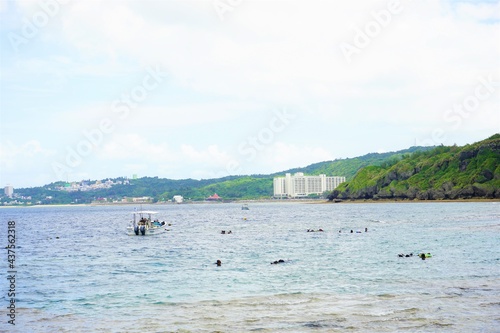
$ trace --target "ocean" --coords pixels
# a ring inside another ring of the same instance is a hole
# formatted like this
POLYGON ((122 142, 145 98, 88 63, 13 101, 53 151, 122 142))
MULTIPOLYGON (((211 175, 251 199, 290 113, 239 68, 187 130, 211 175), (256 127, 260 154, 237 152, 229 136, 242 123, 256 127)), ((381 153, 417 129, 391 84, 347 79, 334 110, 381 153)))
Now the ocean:
POLYGON ((0 208, 0 238, 4 247, 15 244, 15 251, 10 258, 6 248, 1 263, 1 332, 45 333, 64 332, 417 332, 500 332, 500 202, 451 202, 320 204, 274 202, 270 203, 250 203, 248 211, 241 210, 241 203, 150 205, 141 208, 159 212, 158 218, 167 222, 165 233, 151 237, 127 236, 125 231, 135 206, 81 206, 0 208), (422 261, 418 253, 429 253, 433 256, 422 261), (16 309, 9 308, 13 298, 16 309), (221 267, 214 263, 221 259, 221 267))

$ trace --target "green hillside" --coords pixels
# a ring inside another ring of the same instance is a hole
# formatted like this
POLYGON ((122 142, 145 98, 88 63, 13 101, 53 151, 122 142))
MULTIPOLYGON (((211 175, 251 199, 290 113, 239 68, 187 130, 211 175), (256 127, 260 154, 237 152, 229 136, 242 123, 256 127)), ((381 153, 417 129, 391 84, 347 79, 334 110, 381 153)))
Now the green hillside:
POLYGON ((500 133, 487 139, 470 145, 461 147, 453 146, 441 146, 425 152, 416 152, 410 155, 405 155, 402 160, 392 165, 369 166, 360 169, 352 179, 342 184, 329 196, 329 200, 340 199, 417 199, 425 200, 448 199, 491 198, 500 198, 500 133))
MULTIPOLYGON (((268 175, 256 175, 230 176, 214 179, 204 179, 200 180, 190 179, 175 180, 155 177, 144 177, 136 179, 116 178, 110 180, 114 182, 128 182, 105 189, 100 189, 89 191, 67 191, 59 190, 70 184, 63 182, 56 182, 40 187, 15 189, 18 202, 25 202, 50 204, 90 203, 97 200, 112 201, 119 201, 125 197, 153 197, 153 202, 170 200, 175 195, 180 195, 187 199, 198 201, 204 200, 211 195, 216 193, 225 200, 252 199, 265 199, 273 196, 273 178, 277 176, 283 176, 287 173, 302 172, 307 175, 345 176, 350 181, 358 170, 369 165, 384 167, 394 164, 412 154, 429 150, 429 147, 413 147, 401 151, 382 153, 372 153, 358 157, 316 163, 305 167, 292 169, 268 175), (30 199, 20 199, 20 197, 27 197, 30 199)), ((90 184, 96 182, 90 180, 82 181, 90 184)), ((9 200, 2 198, 2 203, 9 200)), ((100 180, 103 184, 106 179, 100 180)))
POLYGON ((231 177, 228 179, 219 179, 208 185, 188 188, 171 189, 163 193, 160 197, 171 198, 175 195, 181 195, 185 198, 189 198, 192 200, 203 200, 216 193, 224 199, 232 200, 235 199, 255 199, 268 198, 273 195, 273 178, 269 176, 243 176, 239 177, 231 177))
POLYGON ((342 159, 317 163, 301 168, 294 168, 275 175, 284 175, 284 173, 289 173, 302 172, 307 175, 314 175, 325 174, 328 176, 345 176, 347 181, 351 180, 360 169, 367 166, 384 166, 393 165, 405 157, 415 152, 420 152, 432 150, 435 147, 419 147, 415 146, 404 150, 382 153, 370 153, 359 157, 342 159))

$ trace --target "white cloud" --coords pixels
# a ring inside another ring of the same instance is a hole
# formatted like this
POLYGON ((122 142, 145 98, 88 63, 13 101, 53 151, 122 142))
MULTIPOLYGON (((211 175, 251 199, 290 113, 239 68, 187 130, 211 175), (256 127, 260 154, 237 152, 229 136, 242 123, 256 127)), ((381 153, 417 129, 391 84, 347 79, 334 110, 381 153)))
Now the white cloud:
MULTIPOLYGON (((409 94, 418 89, 437 89, 462 82, 467 83, 478 74, 478 70, 470 71, 470 64, 476 64, 476 54, 494 61, 499 49, 488 41, 494 27, 455 21, 438 2, 402 3, 402 12, 393 16, 389 25, 383 29, 359 55, 353 56, 354 62, 349 66, 339 50, 339 43, 353 42, 355 35, 354 26, 363 29, 367 23, 374 20, 370 12, 387 9, 387 1, 357 3, 357 4, 313 2, 301 6, 296 2, 263 2, 249 1, 234 10, 234 18, 225 24, 218 21, 219 27, 207 29, 207 18, 216 13, 205 13, 206 5, 194 6, 189 8, 206 19, 198 25, 166 24, 160 21, 147 19, 131 9, 126 2, 105 1, 96 6, 94 2, 81 2, 73 6, 64 19, 64 29, 68 42, 91 55, 107 54, 113 63, 116 54, 128 55, 143 64, 162 64, 171 72, 173 82, 202 93, 243 98, 251 96, 272 102, 299 103, 315 98, 326 99, 351 91, 356 98, 372 93, 379 95, 381 89, 355 89, 351 88, 396 75, 405 80, 407 84, 397 84, 396 90, 387 89, 383 94, 392 95, 409 94), (458 69, 454 59, 460 54, 462 67, 458 69)), ((478 9, 470 4, 459 11, 478 9)))
POLYGON ((32 139, 25 142, 21 144, 16 144, 9 140, 4 144, 0 144, 0 160, 2 163, 6 163, 6 165, 16 165, 16 158, 31 158, 36 156, 45 157, 49 157, 54 155, 54 151, 42 147, 42 144, 37 140, 32 139))
POLYGON ((184 174, 191 174, 193 178, 207 177, 219 172, 224 172, 226 167, 227 162, 231 160, 230 156, 216 145, 210 145, 199 148, 190 145, 184 144, 177 148, 173 149, 165 142, 154 143, 149 141, 146 137, 140 134, 128 134, 126 135, 114 135, 111 142, 104 144, 98 153, 100 158, 104 163, 114 165, 115 171, 122 170, 123 173, 128 174, 135 173, 153 175, 157 175, 168 178, 185 178, 184 174), (121 164, 125 166, 123 168, 116 166, 121 164))
POLYGON ((487 22, 491 22, 493 21, 497 23, 500 19, 500 2, 486 2, 472 3, 464 2, 457 4, 456 9, 457 14, 461 19, 466 20, 487 22))
POLYGON ((209 145, 205 150, 201 151, 196 149, 192 146, 188 145, 182 145, 181 148, 182 157, 187 159, 194 163, 199 163, 210 166, 211 165, 218 165, 223 164, 229 160, 229 156, 225 153, 219 150, 218 145, 209 145))
POLYGON ((252 173, 272 173, 296 167, 303 167, 318 162, 326 161, 335 159, 331 151, 320 146, 312 146, 305 144, 291 144, 279 141, 277 141, 256 151, 255 158, 250 161, 243 156, 238 156, 234 159, 238 162, 245 174, 252 173))
MULTIPOLYGON (((357 29, 365 30, 377 23, 373 13, 387 13, 389 1, 243 1, 221 21, 211 1, 129 1, 98 0, 72 2, 62 5, 56 17, 16 54, 7 54, 2 70, 2 86, 6 88, 2 131, 7 138, 22 128, 28 128, 34 137, 51 149, 65 150, 86 138, 83 132, 98 128, 101 120, 109 118, 115 130, 104 136, 96 151, 75 174, 120 170, 184 178, 228 174, 228 164, 236 160, 246 173, 272 172, 334 158, 381 147, 393 147, 395 138, 409 141, 437 128, 444 128, 450 138, 462 134, 498 131, 498 114, 500 90, 498 84, 490 97, 454 130, 444 118, 446 110, 474 92, 479 77, 494 76, 497 82, 500 78, 500 46, 492 41, 499 38, 499 3, 442 1, 400 1, 401 11, 390 16, 390 21, 347 61, 340 48, 341 43, 356 44, 357 29), (241 143, 267 125, 272 111, 283 107, 292 109, 299 117, 251 162, 234 152, 241 143), (113 103, 142 83, 148 67, 158 66, 169 76, 122 119, 113 109, 113 103), (331 143, 332 137, 343 142, 337 145, 331 143), (26 119, 24 127, 16 117, 26 119)), ((16 2, 17 21, 30 16, 41 7, 37 0, 16 2)))
POLYGON ((50 175, 50 168, 48 163, 55 155, 55 151, 43 147, 40 141, 32 139, 19 144, 8 140, 4 142, 0 142, 0 184, 5 184, 9 183, 16 187, 24 187, 31 186, 32 182, 41 182, 48 183, 52 181, 50 175))
POLYGON ((153 143, 148 141, 147 137, 136 133, 131 133, 124 135, 114 135, 99 151, 100 157, 105 160, 127 160, 146 161, 149 163, 159 163, 170 162, 174 160, 174 155, 166 143, 153 143))

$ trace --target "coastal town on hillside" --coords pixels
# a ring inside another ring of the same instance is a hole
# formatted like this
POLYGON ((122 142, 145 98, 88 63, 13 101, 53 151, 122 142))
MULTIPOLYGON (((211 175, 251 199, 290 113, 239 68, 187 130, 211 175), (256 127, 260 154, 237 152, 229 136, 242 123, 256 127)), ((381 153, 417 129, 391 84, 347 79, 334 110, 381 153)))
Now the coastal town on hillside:
MULTIPOLYGON (((295 199, 306 198, 312 195, 321 195, 326 192, 331 192, 341 183, 346 181, 346 177, 320 175, 314 176, 307 176, 300 172, 294 174, 286 173, 284 177, 274 177, 273 182, 273 199, 282 199, 286 198, 295 199)), ((130 180, 126 179, 122 180, 114 180, 108 179, 103 181, 97 180, 98 181, 83 180, 79 182, 67 182, 49 189, 50 190, 61 192, 88 192, 109 189, 117 185, 130 185, 130 180)), ((45 200, 38 200, 33 203, 31 196, 23 196, 15 193, 13 185, 7 185, 4 189, 4 195, 1 199, 1 205, 25 205, 49 203, 54 198, 50 195, 43 198, 45 200)), ((150 196, 142 196, 138 197, 125 197, 111 200, 104 197, 99 197, 95 198, 94 203, 152 203, 154 198, 150 196)), ((216 202, 223 201, 228 198, 223 198, 216 193, 205 198, 205 202, 216 202)), ((180 195, 175 195, 170 199, 158 201, 160 202, 184 203, 185 199, 180 195)))
POLYGON ((116 185, 130 185, 130 180, 126 179, 122 181, 120 180, 113 181, 109 179, 105 181, 96 180, 95 182, 87 181, 82 180, 81 182, 77 182, 67 183, 63 186, 59 186, 55 187, 56 190, 63 191, 71 192, 78 191, 94 191, 102 189, 108 189, 116 185))

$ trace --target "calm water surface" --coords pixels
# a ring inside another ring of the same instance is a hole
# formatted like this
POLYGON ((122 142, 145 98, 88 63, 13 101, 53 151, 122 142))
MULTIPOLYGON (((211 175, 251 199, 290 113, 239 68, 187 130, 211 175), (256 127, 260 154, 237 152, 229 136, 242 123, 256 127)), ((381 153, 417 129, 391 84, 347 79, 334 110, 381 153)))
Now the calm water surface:
MULTIPOLYGON (((13 332, 340 332, 347 330, 354 332, 500 332, 500 203, 409 203, 340 204, 250 203, 250 211, 242 211, 240 204, 160 205, 142 207, 159 211, 159 218, 172 224, 165 234, 152 237, 126 236, 125 231, 134 206, 0 208, 2 244, 7 244, 7 221, 16 220, 16 326, 8 325, 6 316, 8 281, 1 278, 2 315, 0 331, 13 332), (399 258, 398 253, 430 252, 434 256, 425 261, 417 257, 399 258), (269 264, 280 258, 286 262, 276 265, 269 264), (220 268, 214 264, 218 258, 223 262, 220 268), (222 230, 232 230, 232 234, 221 234, 222 230), (325 232, 306 232, 322 228, 325 232)), ((3 276, 7 275, 7 255, 6 251, 0 266, 3 276)))

